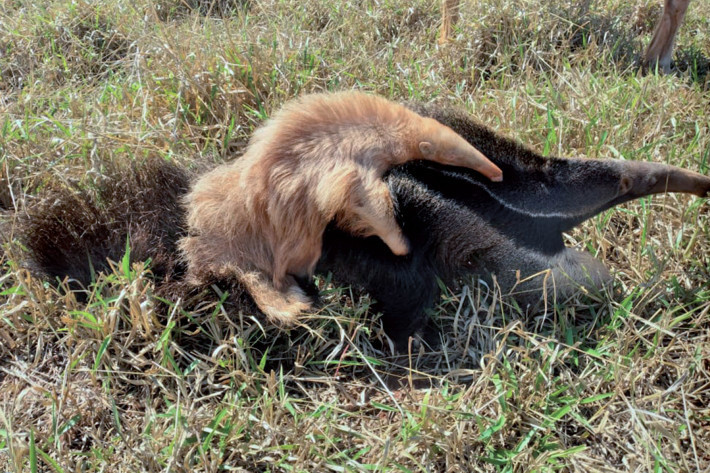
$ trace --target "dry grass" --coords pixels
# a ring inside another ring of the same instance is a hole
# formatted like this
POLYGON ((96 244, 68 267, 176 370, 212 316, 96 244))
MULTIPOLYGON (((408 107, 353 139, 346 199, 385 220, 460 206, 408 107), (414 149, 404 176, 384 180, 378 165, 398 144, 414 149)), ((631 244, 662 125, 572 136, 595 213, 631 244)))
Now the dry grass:
POLYGON ((241 148, 253 128, 285 100, 301 92, 359 88, 400 100, 442 99, 467 108, 485 123, 552 155, 660 160, 708 174, 710 105, 710 3, 693 1, 677 43, 676 74, 663 77, 639 75, 635 65, 650 34, 659 1, 651 0, 577 2, 498 0, 467 2, 452 44, 437 48, 438 1, 220 1, 139 0, 132 2, 7 0, 0 5, 0 204, 5 247, 0 274, 0 468, 4 471, 475 471, 506 472, 551 471, 710 471, 710 212, 702 200, 679 195, 644 199, 604 213, 570 235, 567 242, 598 254, 618 275, 615 294, 596 295, 594 304, 563 300, 527 321, 494 291, 474 281, 446 293, 434 316, 445 334, 440 351, 397 358, 376 348, 383 336, 379 322, 368 314, 368 297, 326 284, 324 308, 290 333, 279 332, 214 289, 189 301, 158 301, 148 264, 119 261, 89 288, 86 302, 29 275, 21 266, 22 250, 13 240, 13 222, 51 178, 88 187, 107 161, 159 156, 185 165, 228 158, 241 148))

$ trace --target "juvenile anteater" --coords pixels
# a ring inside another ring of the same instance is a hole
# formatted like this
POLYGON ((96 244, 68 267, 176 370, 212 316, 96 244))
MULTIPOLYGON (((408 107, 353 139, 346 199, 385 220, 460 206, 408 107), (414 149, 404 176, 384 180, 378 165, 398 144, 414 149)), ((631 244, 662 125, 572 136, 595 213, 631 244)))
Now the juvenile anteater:
POLYGON ((438 295, 437 276, 447 284, 466 274, 478 274, 490 282, 493 274, 503 293, 514 291, 514 297, 523 306, 537 305, 546 290, 562 300, 581 287, 599 288, 610 280, 609 272, 601 262, 587 253, 564 247, 562 235, 589 218, 616 205, 648 195, 667 192, 682 192, 708 197, 710 192, 710 177, 664 164, 616 160, 546 158, 478 123, 463 111, 432 105, 412 105, 417 113, 434 118, 450 127, 490 158, 504 171, 505 182, 494 185, 463 169, 449 169, 429 163, 413 163, 395 170, 386 178, 395 199, 403 232, 411 242, 412 252, 406 258, 394 257, 377 240, 356 238, 334 228, 329 229, 324 240, 324 253, 317 268, 318 272, 333 271, 335 279, 359 285, 379 302, 375 309, 382 312, 384 327, 399 345, 426 323, 425 309, 430 308, 438 295), (529 278, 548 269, 552 270, 547 278, 529 278))
MULTIPOLYGON (((331 226, 325 233, 322 257, 315 271, 322 273, 334 272, 336 282, 363 287, 377 300, 387 332, 401 348, 409 336, 426 324, 425 310, 432 305, 438 292, 437 276, 450 283, 456 276, 476 273, 488 279, 495 274, 503 292, 515 289, 515 297, 522 305, 539 301, 543 287, 539 279, 518 285, 516 271, 523 278, 551 268, 559 298, 580 284, 597 286, 607 281, 610 274, 598 259, 564 246, 561 234, 607 208, 646 195, 663 192, 684 192, 706 197, 710 191, 710 177, 660 164, 629 161, 545 158, 510 139, 499 136, 464 113, 447 107, 418 105, 412 109, 450 127, 492 159, 506 175, 504 183, 491 185, 477 174, 430 164, 412 163, 393 169, 385 178, 393 197, 399 223, 410 243, 410 255, 396 257, 379 238, 359 238, 331 226)), ((106 259, 119 260, 125 251, 126 236, 131 233, 133 259, 152 258, 158 289, 183 277, 174 256, 177 239, 184 235, 180 198, 187 192, 188 175, 184 169, 159 159, 127 169, 110 167, 95 191, 53 190, 28 208, 19 236, 29 252, 34 269, 46 277, 71 277, 87 285, 91 278, 90 260, 97 271, 104 269, 106 259)))
POLYGON ((330 221, 354 236, 378 236, 395 255, 405 255, 410 249, 395 219, 392 197, 381 176, 390 168, 414 160, 428 160, 447 165, 464 166, 478 171, 495 181, 501 181, 501 171, 472 146, 448 127, 380 97, 357 92, 306 95, 289 102, 253 135, 246 153, 232 163, 219 167, 199 178, 186 198, 188 235, 180 244, 188 265, 189 279, 199 284, 212 277, 235 277, 245 286, 258 306, 271 320, 285 324, 292 323, 297 315, 310 307, 310 300, 296 280, 311 277, 321 253, 323 233, 330 221))

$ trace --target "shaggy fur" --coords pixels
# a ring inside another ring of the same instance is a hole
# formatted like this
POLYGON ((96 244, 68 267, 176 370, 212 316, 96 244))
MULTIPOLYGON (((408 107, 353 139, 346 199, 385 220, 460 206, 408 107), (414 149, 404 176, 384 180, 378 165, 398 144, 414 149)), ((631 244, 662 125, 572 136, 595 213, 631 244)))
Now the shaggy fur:
POLYGON ((109 260, 120 261, 129 242, 133 262, 151 260, 153 272, 161 278, 171 278, 175 272, 182 273, 178 260, 177 241, 184 233, 184 213, 180 200, 189 189, 190 176, 184 168, 159 158, 153 158, 140 163, 132 163, 128 166, 109 162, 104 164, 103 175, 88 188, 56 181, 48 184, 45 196, 27 204, 26 212, 21 215, 18 237, 30 253, 29 266, 35 273, 51 279, 68 277, 70 288, 83 289, 94 279, 95 273, 110 271, 109 260))
POLYGON ((189 235, 180 245, 188 265, 190 277, 198 283, 212 276, 237 278, 247 287, 258 306, 273 321, 290 324, 299 313, 310 307, 310 301, 294 279, 310 277, 321 254, 323 233, 330 221, 354 236, 378 236, 396 256, 409 253, 409 246, 396 221, 394 205, 388 188, 381 178, 389 168, 414 160, 427 160, 447 165, 469 167, 496 181, 502 180, 501 170, 448 127, 383 98, 356 92, 305 95, 287 104, 268 122, 255 132, 245 155, 231 164, 219 167, 198 179, 186 200, 189 235))
MULTIPOLYGON (((405 347, 409 336, 427 326, 427 313, 438 296, 437 277, 448 283, 463 275, 476 274, 491 282, 494 275, 503 293, 510 294, 523 306, 539 303, 544 289, 562 299, 581 284, 593 289, 608 281, 609 274, 603 264, 586 253, 565 248, 561 235, 588 218, 619 203, 653 193, 672 191, 707 195, 710 190, 710 178, 669 166, 628 161, 545 158, 475 122, 465 113, 437 106, 413 106, 417 113, 434 118, 447 125, 492 158, 506 173, 505 183, 493 186, 476 174, 429 164, 413 163, 395 168, 385 177, 398 211, 397 218, 412 247, 407 257, 396 257, 380 239, 355 237, 331 225, 325 233, 322 255, 315 272, 333 273, 335 282, 365 289, 378 303, 374 310, 382 312, 384 327, 399 348, 405 347), (519 281, 551 268, 547 283, 540 278, 519 281)), ((183 281, 181 267, 174 257, 177 240, 184 235, 183 213, 179 202, 187 191, 188 176, 185 171, 159 158, 133 167, 109 166, 104 177, 88 190, 52 186, 44 197, 28 205, 28 212, 16 234, 28 249, 36 274, 72 278, 86 285, 91 279, 91 264, 96 271, 107 267, 106 260, 120 261, 125 249, 126 236, 130 235, 132 260, 152 259, 157 292, 172 300, 192 300, 199 291, 183 281)), ((226 282, 236 307, 251 310, 241 288, 231 280, 226 282)), ((314 291, 311 283, 300 281, 304 289, 314 291)))
POLYGON ((413 251, 405 258, 392 256, 377 239, 356 238, 333 227, 324 236, 324 250, 317 272, 332 271, 335 281, 347 281, 365 290, 378 302, 374 309, 382 313, 385 330, 400 348, 405 347, 408 337, 424 328, 428 319, 426 312, 432 308, 439 294, 438 278, 451 285, 459 276, 476 274, 492 285, 494 277, 503 294, 510 295, 524 308, 533 312, 544 294, 562 301, 583 286, 594 291, 610 281, 610 274, 603 264, 587 253, 564 247, 562 234, 602 211, 624 202, 647 195, 666 192, 683 192, 703 196, 710 195, 710 178, 675 167, 654 163, 608 160, 546 158, 514 141, 498 135, 463 112, 438 106, 412 105, 415 111, 446 124, 492 159, 506 175, 504 185, 491 185, 477 175, 461 169, 454 170, 428 163, 413 163, 393 170, 386 178, 397 203, 400 223, 413 251))

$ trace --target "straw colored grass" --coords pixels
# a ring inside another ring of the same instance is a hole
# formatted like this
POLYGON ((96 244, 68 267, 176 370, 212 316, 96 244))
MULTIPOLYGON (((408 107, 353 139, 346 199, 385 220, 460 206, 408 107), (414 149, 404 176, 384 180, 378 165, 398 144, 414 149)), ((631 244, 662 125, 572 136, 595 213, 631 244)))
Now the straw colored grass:
POLYGON ((692 1, 678 39, 674 75, 641 75, 636 67, 658 11, 658 0, 576 2, 516 0, 465 1, 451 44, 437 46, 438 2, 412 1, 127 1, 9 0, 0 5, 0 224, 5 244, 0 273, 0 469, 4 471, 110 472, 226 471, 527 472, 536 471, 621 472, 710 471, 710 213, 704 200, 674 195, 647 198, 604 212, 567 236, 567 244, 590 250, 618 275, 612 292, 550 303, 545 311, 526 320, 497 290, 470 278, 446 290, 433 315, 443 334, 440 350, 396 357, 387 350, 379 319, 369 311, 369 297, 319 279, 325 305, 293 331, 282 333, 214 288, 190 301, 158 301, 148 262, 118 261, 88 289, 84 299, 30 275, 22 266, 23 250, 14 237, 16 219, 51 180, 89 188, 108 162, 159 156, 195 170, 231 158, 242 149, 252 130, 288 99, 300 93, 358 88, 399 100, 443 100, 466 109, 488 125, 550 155, 622 158, 670 163, 707 174, 710 160, 710 2, 692 1))

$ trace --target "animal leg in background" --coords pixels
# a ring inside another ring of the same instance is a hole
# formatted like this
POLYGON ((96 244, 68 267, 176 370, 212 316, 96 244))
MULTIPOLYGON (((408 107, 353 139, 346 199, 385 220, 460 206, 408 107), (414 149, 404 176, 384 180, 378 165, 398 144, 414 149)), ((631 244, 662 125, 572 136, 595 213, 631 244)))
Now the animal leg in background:
MULTIPOLYGON (((643 61, 644 68, 654 69, 657 64, 664 73, 670 72, 671 59, 676 35, 686 13, 690 0, 664 0, 664 8, 646 52, 643 61)), ((441 26, 438 44, 444 44, 451 38, 453 26, 457 22, 460 15, 460 0, 441 0, 441 26)))
POLYGON ((441 12, 442 22, 440 30, 439 44, 445 44, 451 36, 453 27, 458 20, 459 14, 460 0, 442 0, 441 5, 441 12))
POLYGON ((658 65, 661 70, 665 73, 670 72, 671 59, 676 35, 686 13, 690 0, 665 0, 662 14, 657 25, 652 39, 648 47, 644 60, 644 66, 653 69, 658 65))

